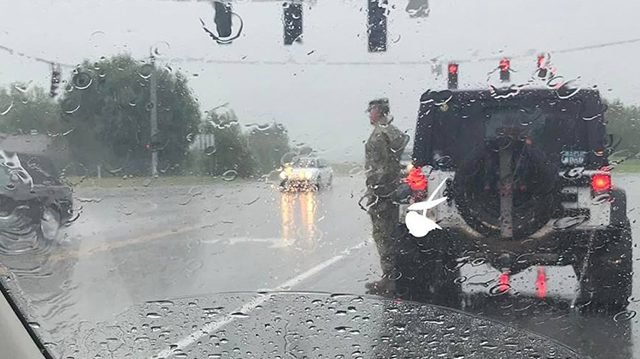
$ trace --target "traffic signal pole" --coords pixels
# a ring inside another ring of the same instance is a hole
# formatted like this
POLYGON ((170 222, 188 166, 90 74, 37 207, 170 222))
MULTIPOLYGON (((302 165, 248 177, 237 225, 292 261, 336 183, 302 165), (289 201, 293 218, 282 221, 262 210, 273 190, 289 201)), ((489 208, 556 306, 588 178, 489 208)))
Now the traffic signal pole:
POLYGON ((157 146, 155 146, 158 132, 157 119, 157 81, 155 67, 155 59, 153 53, 153 49, 151 49, 150 60, 152 67, 150 78, 150 126, 151 132, 150 130, 151 156, 151 173, 153 177, 158 176, 158 159, 157 146))

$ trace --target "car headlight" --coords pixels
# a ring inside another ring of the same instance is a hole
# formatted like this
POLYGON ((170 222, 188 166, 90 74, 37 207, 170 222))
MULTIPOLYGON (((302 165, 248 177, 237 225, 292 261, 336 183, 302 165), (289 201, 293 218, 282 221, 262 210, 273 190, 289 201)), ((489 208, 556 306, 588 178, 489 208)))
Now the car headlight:
POLYGON ((283 171, 279 174, 280 179, 284 179, 283 180, 287 178, 287 174, 283 171))
POLYGON ((313 178, 313 171, 307 170, 309 171, 305 171, 304 174, 305 179, 309 180, 313 178))

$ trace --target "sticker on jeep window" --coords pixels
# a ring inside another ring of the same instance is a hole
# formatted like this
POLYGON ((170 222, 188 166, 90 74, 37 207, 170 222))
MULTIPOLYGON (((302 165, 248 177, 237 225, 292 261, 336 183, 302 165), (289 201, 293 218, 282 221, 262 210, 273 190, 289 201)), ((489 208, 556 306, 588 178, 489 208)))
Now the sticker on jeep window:
POLYGON ((438 186, 426 201, 418 202, 411 205, 407 208, 407 212, 405 220, 405 224, 409 231, 409 233, 415 237, 424 237, 430 232, 435 229, 442 229, 435 221, 427 217, 427 210, 433 208, 447 200, 447 197, 443 197, 436 199, 434 198, 448 180, 444 178, 438 186))
POLYGON ((579 166, 584 164, 586 159, 587 151, 561 151, 561 164, 569 166, 579 166))

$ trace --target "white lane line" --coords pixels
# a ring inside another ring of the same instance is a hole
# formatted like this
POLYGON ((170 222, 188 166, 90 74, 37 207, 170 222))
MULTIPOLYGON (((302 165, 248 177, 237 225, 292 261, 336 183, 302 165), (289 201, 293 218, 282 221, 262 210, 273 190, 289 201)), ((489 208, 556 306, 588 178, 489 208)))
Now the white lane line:
MULTIPOLYGON (((161 358, 165 359, 170 358, 175 352, 183 350, 211 332, 216 331, 238 318, 228 314, 223 317, 204 326, 175 343, 173 349, 166 349, 151 357, 155 359, 161 358)), ((272 289, 265 290, 274 292, 288 289, 298 284, 315 275, 344 258, 356 250, 363 248, 368 243, 372 241, 370 239, 344 250, 339 254, 327 260, 292 278, 272 289)), ((272 294, 266 294, 252 299, 240 307, 230 313, 238 312, 247 314, 259 306, 272 297, 272 294)))

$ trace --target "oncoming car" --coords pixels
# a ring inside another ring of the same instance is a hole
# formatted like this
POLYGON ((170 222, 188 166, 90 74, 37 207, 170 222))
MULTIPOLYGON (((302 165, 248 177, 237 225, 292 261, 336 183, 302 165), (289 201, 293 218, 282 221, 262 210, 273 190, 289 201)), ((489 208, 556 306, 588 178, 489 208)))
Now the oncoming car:
POLYGON ((300 157, 294 161, 291 165, 286 165, 280 174, 281 181, 280 186, 280 191, 316 191, 326 187, 331 187, 333 180, 333 171, 324 159, 312 157, 300 157))

